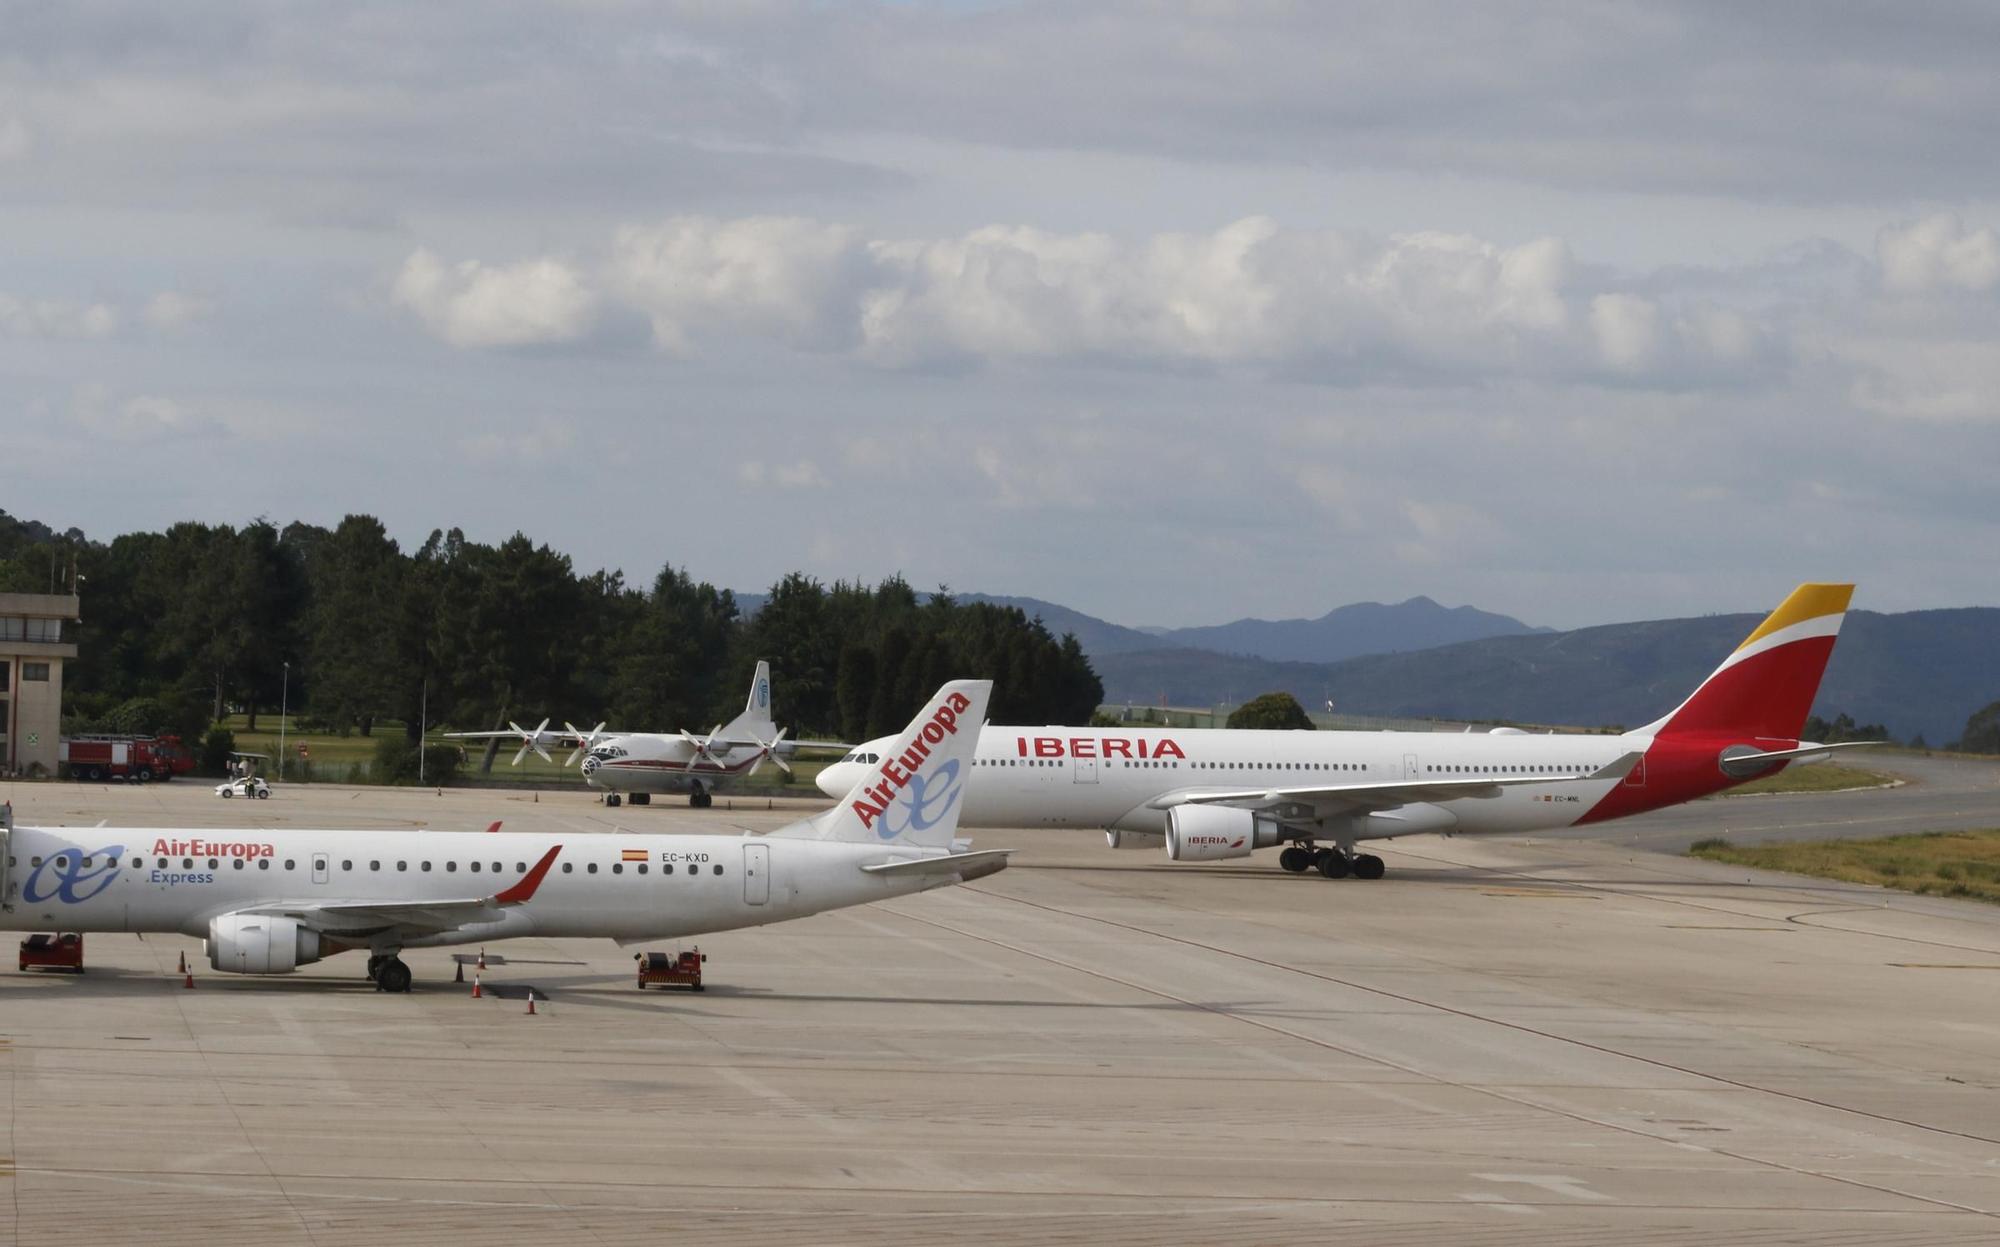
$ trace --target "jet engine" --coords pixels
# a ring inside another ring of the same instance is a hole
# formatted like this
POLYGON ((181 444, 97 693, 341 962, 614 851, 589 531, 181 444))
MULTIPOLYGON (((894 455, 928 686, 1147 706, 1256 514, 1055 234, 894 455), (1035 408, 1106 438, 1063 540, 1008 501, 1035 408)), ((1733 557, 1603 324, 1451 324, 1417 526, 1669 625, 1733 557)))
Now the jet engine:
POLYGON ((1132 850, 1158 848, 1164 841, 1164 834, 1159 832, 1137 831, 1114 828, 1106 830, 1106 840, 1109 847, 1115 850, 1121 849, 1132 850))
POLYGON ((1280 824, 1268 816, 1240 808, 1188 804, 1174 807, 1168 811, 1166 841, 1169 858, 1175 861, 1206 861, 1248 856, 1254 849, 1275 846, 1287 838, 1280 824))
POLYGON ((205 947, 210 966, 218 971, 248 974, 287 974, 300 965, 316 962, 323 956, 321 936, 292 918, 232 912, 212 919, 205 947))

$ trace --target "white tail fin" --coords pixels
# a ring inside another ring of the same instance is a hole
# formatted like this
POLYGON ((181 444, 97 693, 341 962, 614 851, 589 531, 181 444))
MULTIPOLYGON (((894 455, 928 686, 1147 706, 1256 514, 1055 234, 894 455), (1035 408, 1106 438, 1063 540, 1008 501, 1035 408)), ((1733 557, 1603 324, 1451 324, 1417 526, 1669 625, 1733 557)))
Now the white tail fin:
POLYGON ((770 663, 761 659, 757 664, 744 711, 715 734, 729 741, 770 741, 775 731, 771 709, 770 663))
POLYGON ((818 839, 949 848, 957 831, 963 797, 993 683, 988 680, 960 680, 945 684, 857 783, 834 808, 810 820, 818 839))

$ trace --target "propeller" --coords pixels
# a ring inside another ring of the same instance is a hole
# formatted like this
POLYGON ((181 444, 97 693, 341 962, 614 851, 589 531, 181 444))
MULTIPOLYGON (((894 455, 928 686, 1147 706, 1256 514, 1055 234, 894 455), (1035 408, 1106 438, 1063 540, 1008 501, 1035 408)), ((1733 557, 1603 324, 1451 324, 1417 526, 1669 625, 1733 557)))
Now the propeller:
POLYGON ((513 760, 512 765, 519 766, 531 749, 546 761, 552 761, 552 757, 544 747, 542 743, 544 732, 550 720, 546 717, 531 734, 510 720, 509 727, 521 736, 523 743, 513 760))
POLYGON ((713 738, 721 729, 721 724, 717 724, 705 738, 699 738, 682 729, 679 734, 694 749, 694 756, 691 760, 690 765, 704 761, 717 766, 721 765, 719 758, 709 750, 709 745, 713 738))
POLYGON ((566 767, 576 762, 579 757, 589 752, 602 732, 606 724, 601 722, 587 734, 579 732, 573 725, 565 721, 565 727, 569 735, 578 739, 578 744, 562 765, 566 767))
POLYGON ((788 729, 781 727, 770 741, 766 742, 752 734, 752 739, 758 743, 762 751, 750 769, 749 774, 754 776, 767 759, 776 765, 788 776, 793 775, 792 767, 776 752, 788 729))

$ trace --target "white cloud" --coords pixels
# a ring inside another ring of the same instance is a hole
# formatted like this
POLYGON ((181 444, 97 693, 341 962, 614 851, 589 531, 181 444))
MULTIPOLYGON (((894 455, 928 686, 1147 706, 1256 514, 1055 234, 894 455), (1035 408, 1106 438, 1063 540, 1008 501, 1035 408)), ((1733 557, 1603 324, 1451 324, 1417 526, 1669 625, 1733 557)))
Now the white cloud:
POLYGON ((1984 292, 2000 286, 2000 234, 1991 228, 1967 231, 1956 215, 1943 212, 1912 223, 1885 227, 1877 237, 1877 254, 1884 288, 1897 293, 1925 293, 1949 290, 1984 292))
MULTIPOLYGON (((1018 361, 1098 361, 1129 367, 1272 367, 1345 383, 1392 376, 1415 382, 1596 372, 1663 385, 1754 363, 1770 333, 1753 312, 1689 302, 1672 316, 1657 301, 1624 292, 1595 293, 1579 280, 1565 243, 1547 236, 1510 247, 1464 234, 1424 232, 1379 236, 1339 230, 1294 230, 1254 215, 1207 233, 1161 233, 1130 241, 1099 233, 1060 234, 1025 226, 988 226, 945 239, 867 239, 855 228, 795 218, 674 218, 657 226, 620 228, 601 267, 601 296, 573 269, 558 267, 566 308, 610 302, 646 317, 662 350, 688 356, 716 338, 749 338, 812 351, 845 351, 879 366, 898 369, 1018 361)), ((472 346, 565 337, 496 332, 484 312, 551 261, 491 269, 470 261, 449 272, 429 251, 418 251, 396 281, 396 298, 448 340, 472 346)))
POLYGON ((93 437, 113 443, 149 443, 222 433, 225 426, 172 398, 149 394, 119 398, 110 387, 95 382, 79 386, 71 396, 68 414, 70 422, 93 437))
POLYGON ((679 216, 655 226, 627 226, 616 232, 607 281, 628 303, 649 317, 657 344, 678 353, 690 349, 692 336, 706 329, 724 329, 765 335, 800 346, 831 346, 845 339, 861 258, 856 230, 792 217, 757 217, 735 220, 679 216))
POLYGON ((33 135, 24 121, 17 117, 0 118, 0 162, 24 159, 33 151, 34 145, 33 135))
POLYGON ((1657 305, 1648 299, 1628 294, 1604 294, 1591 301, 1590 320, 1599 356, 1604 365, 1617 372, 1632 374, 1645 372, 1657 363, 1664 348, 1664 337, 1660 311, 1657 305))
POLYGON ((570 420, 551 417, 547 422, 519 431, 487 431, 460 438, 458 444, 460 451, 473 460, 487 464, 508 462, 524 466, 545 466, 569 450, 575 440, 570 420))
POLYGON ((449 267, 431 251, 421 248, 410 256, 393 283, 392 301, 414 312, 432 333, 459 347, 509 347, 573 341, 589 330, 594 317, 596 299, 576 270, 557 260, 544 258, 494 268, 469 260, 449 267))
POLYGON ((147 324, 156 330, 164 332, 177 332, 205 320, 213 314, 216 306, 214 300, 173 291, 162 291, 155 294, 145 305, 143 316, 147 324))
POLYGON ((746 459, 739 464, 737 475, 742 484, 758 488, 767 484, 783 489, 794 489, 826 486, 828 482, 818 462, 809 458, 790 463, 770 463, 757 459, 746 459))
POLYGON ((0 335, 28 338, 66 338, 91 339, 107 337, 117 329, 118 313, 111 307, 102 303, 83 304, 58 300, 31 300, 0 292, 0 335))

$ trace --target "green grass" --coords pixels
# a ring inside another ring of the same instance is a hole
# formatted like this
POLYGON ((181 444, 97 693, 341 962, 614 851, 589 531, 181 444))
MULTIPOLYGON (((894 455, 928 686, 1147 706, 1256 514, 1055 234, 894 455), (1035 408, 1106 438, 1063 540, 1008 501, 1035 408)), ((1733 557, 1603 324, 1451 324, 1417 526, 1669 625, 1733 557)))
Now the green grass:
MULTIPOLYGON (((289 725, 284 735, 285 775, 291 782, 365 782, 379 740, 401 738, 404 728, 400 722, 378 722, 373 736, 302 732, 289 725), (302 760, 297 751, 304 743, 310 758, 302 760), (310 772, 301 772, 302 761, 310 762, 310 772)), ((579 766, 561 766, 570 750, 551 746, 552 761, 545 761, 531 751, 518 767, 510 765, 520 741, 502 741, 490 775, 482 776, 479 771, 484 742, 447 740, 435 730, 425 738, 428 745, 463 745, 467 760, 459 771, 459 784, 560 783, 586 789, 579 766)), ((273 779, 278 776, 279 715, 260 714, 256 733, 248 732, 246 716, 234 716, 221 724, 234 733, 236 750, 270 755, 260 772, 273 779)), ((795 776, 789 782, 775 765, 766 765, 747 786, 758 790, 777 789, 806 796, 820 795, 812 780, 833 758, 789 758, 795 776)))
POLYGON ((1726 795, 1761 793, 1795 793, 1822 792, 1878 786, 1891 782, 1891 778, 1881 773, 1828 762, 1790 767, 1776 774, 1727 790, 1726 795))
POLYGON ((1719 838, 1700 841, 1689 848, 1690 855, 1714 861, 1894 888, 1921 894, 1976 899, 2000 904, 2000 829, 1882 837, 1876 839, 1740 846, 1719 838))

